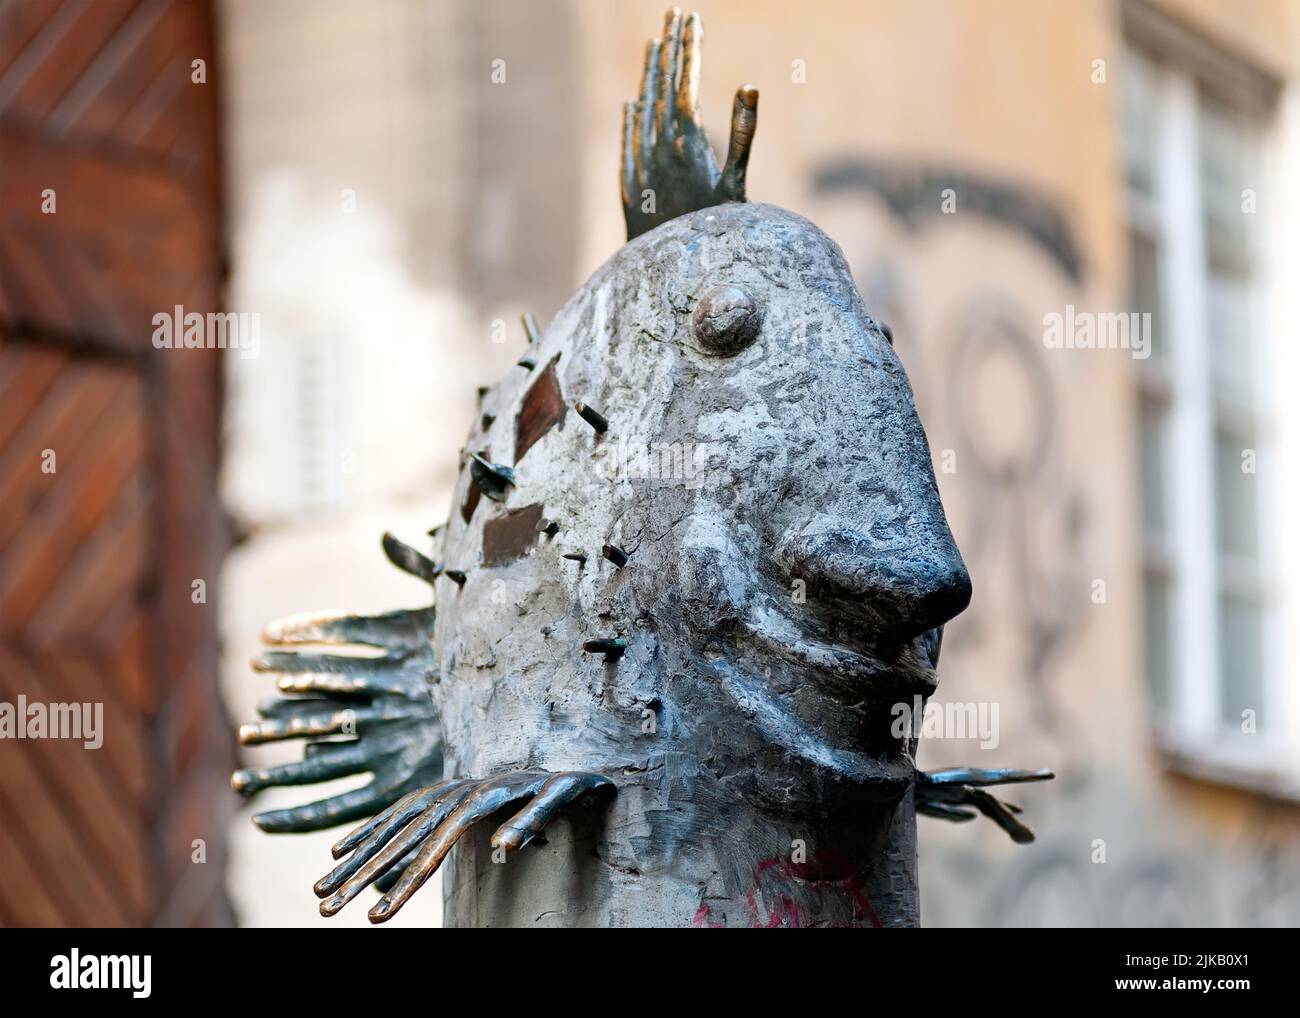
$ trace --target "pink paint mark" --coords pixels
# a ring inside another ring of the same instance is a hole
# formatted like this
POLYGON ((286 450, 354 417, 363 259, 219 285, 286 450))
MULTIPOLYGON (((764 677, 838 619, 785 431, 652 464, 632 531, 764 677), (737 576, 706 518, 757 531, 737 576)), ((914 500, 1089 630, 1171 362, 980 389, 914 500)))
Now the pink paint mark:
MULTIPOLYGON (((876 929, 883 926, 861 884, 860 875, 847 860, 828 850, 819 850, 811 862, 796 863, 781 855, 759 861, 754 867, 752 884, 742 897, 744 913, 751 928, 798 928, 823 923, 819 917, 844 902, 846 897, 852 902, 852 921, 833 924, 859 926, 865 923, 876 929)), ((710 905, 702 901, 693 916, 693 926, 697 928, 722 928, 726 923, 715 918, 710 905)))
POLYGON ((822 909, 812 907, 818 898, 850 896, 853 903, 853 921, 855 925, 865 921, 875 928, 881 928, 882 924, 861 886, 859 875, 847 861, 826 850, 819 850, 812 862, 796 863, 781 855, 760 861, 755 867, 753 884, 744 897, 745 912, 752 928, 797 928, 808 925, 822 909))

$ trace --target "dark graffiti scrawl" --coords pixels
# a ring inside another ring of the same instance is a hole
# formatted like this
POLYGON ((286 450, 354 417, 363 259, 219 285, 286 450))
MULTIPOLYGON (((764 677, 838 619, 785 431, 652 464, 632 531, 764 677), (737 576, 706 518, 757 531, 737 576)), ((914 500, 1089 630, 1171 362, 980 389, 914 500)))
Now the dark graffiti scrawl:
POLYGON ((878 196, 902 222, 919 231, 941 215, 939 196, 949 189, 959 195, 962 213, 971 213, 1014 229, 1045 253, 1073 282, 1082 282, 1084 274, 1083 258, 1071 227, 1056 201, 1023 185, 996 180, 956 168, 848 157, 824 164, 813 175, 814 190, 820 194, 855 192, 878 196))

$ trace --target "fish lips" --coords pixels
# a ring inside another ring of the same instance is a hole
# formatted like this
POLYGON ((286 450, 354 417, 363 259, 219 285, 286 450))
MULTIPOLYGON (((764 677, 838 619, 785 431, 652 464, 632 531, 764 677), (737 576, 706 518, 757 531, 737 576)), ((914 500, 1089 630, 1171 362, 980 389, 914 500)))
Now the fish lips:
POLYGON ((938 675, 934 664, 938 654, 929 654, 929 647, 937 645, 928 632, 916 641, 903 645, 890 662, 864 644, 856 645, 812 631, 808 626, 798 624, 768 605, 753 612, 742 626, 747 642, 753 642, 761 652, 795 667, 845 703, 875 702, 885 706, 918 696, 929 697, 937 690, 938 675))

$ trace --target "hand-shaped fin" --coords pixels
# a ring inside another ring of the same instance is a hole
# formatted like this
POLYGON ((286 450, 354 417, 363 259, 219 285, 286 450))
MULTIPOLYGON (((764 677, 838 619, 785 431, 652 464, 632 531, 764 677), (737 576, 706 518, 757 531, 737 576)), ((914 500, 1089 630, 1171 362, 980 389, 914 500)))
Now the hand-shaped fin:
POLYGON ((720 170, 701 123, 698 98, 704 25, 698 13, 691 13, 683 23, 681 13, 676 7, 666 14, 663 37, 648 42, 639 96, 624 105, 620 187, 629 240, 675 217, 727 202, 745 202, 746 172, 756 126, 758 91, 746 84, 736 91, 726 162, 720 170))
POLYGON ((511 803, 524 802, 523 808, 497 829, 490 841, 494 848, 515 852, 533 840, 555 816, 592 791, 613 791, 613 782, 598 774, 571 772, 554 774, 541 771, 519 771, 479 780, 451 779, 411 793, 340 840, 332 849, 335 859, 347 858, 314 885, 317 895, 325 899, 319 909, 324 916, 333 916, 370 884, 380 882, 397 869, 401 874, 367 915, 373 923, 383 922, 395 914, 434 873, 462 835, 477 823, 511 803))
MULTIPOLYGON (((312 831, 355 821, 384 808, 412 790, 439 780, 442 773, 442 733, 430 690, 437 678, 431 643, 435 609, 430 607, 365 616, 334 611, 299 614, 266 626, 263 641, 274 646, 327 645, 340 648, 341 653, 278 650, 265 652, 253 661, 254 670, 274 674, 278 690, 287 696, 273 697, 258 707, 260 720, 239 726, 239 739, 245 745, 300 738, 306 740, 302 761, 235 772, 230 782, 236 791, 248 797, 268 787, 313 784, 355 774, 372 774, 372 780, 363 787, 299 806, 256 814, 253 822, 268 832, 312 831)), ((399 565, 426 579, 433 568, 429 560, 385 535, 384 549, 399 565)))
POLYGON ((1055 774, 1045 769, 1035 770, 959 768, 932 772, 916 772, 915 803, 917 813, 958 822, 974 819, 976 810, 993 820, 1018 843, 1031 843, 1034 839, 1033 832, 1015 817, 1021 811, 1018 806, 1000 801, 981 787, 1053 779, 1055 774))

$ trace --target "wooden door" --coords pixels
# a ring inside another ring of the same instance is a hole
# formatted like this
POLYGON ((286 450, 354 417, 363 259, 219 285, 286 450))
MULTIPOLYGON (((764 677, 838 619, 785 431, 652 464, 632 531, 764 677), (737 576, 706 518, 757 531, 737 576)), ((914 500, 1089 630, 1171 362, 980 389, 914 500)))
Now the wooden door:
POLYGON ((216 495, 223 351, 156 349, 151 340, 157 312, 215 310, 222 281, 216 88, 210 8, 188 0, 0 0, 0 703, 102 703, 102 745, 95 750, 73 740, 0 739, 0 923, 7 925, 225 925, 232 917, 222 888, 225 822, 233 803, 225 781, 234 755, 217 693, 215 579, 226 534, 216 495))

